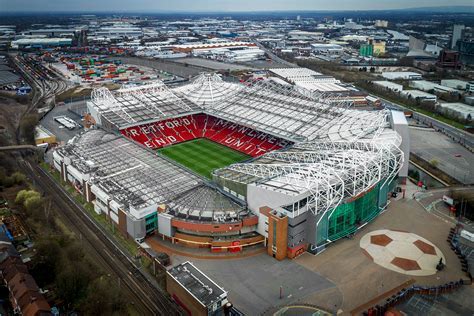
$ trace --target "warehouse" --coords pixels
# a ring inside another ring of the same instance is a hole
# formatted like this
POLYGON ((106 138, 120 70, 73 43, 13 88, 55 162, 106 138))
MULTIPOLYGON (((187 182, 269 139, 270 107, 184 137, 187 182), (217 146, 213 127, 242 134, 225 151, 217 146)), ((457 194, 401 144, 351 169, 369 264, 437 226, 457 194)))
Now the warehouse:
POLYGON ((385 78, 389 80, 420 80, 422 79, 422 75, 418 73, 412 72, 383 72, 382 75, 385 78))
POLYGON ((458 94, 459 90, 455 89, 432 82, 424 80, 416 80, 414 81, 410 81, 409 86, 413 88, 428 92, 432 91, 437 93, 441 93, 458 94))
POLYGON ((453 79, 447 79, 445 80, 441 80, 441 85, 444 86, 454 89, 465 91, 469 93, 470 93, 474 92, 474 82, 470 82, 461 80, 453 79))
POLYGON ((399 92, 403 91, 403 85, 388 81, 374 81, 373 84, 384 88, 391 91, 395 92, 399 92))
POLYGON ((437 96, 423 91, 417 90, 404 90, 406 91, 402 91, 402 93, 405 97, 417 100, 423 102, 425 101, 430 102, 437 102, 437 96))
POLYGON ((316 54, 331 55, 342 55, 344 51, 343 47, 341 45, 335 44, 330 44, 314 43, 316 44, 311 44, 311 48, 312 52, 316 54))
POLYGON ((42 49, 52 47, 71 46, 73 40, 69 38, 25 38, 23 39, 19 39, 11 42, 11 47, 15 49, 34 48, 42 49))
POLYGON ((455 103, 440 103, 439 105, 439 109, 441 113, 448 114, 448 115, 457 117, 460 119, 470 121, 474 118, 474 106, 472 106, 462 103, 457 102, 455 103))

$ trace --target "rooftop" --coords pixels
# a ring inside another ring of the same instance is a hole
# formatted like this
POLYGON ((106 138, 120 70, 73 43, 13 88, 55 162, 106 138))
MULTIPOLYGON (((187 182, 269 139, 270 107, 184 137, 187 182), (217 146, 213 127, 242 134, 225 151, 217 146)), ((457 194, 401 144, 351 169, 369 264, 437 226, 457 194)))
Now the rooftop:
POLYGON ((269 72, 281 77, 288 79, 291 79, 299 77, 319 76, 323 74, 319 73, 307 68, 271 68, 273 69, 269 69, 269 72))
POLYGON ((215 189, 208 188, 201 179, 166 159, 130 140, 101 130, 89 130, 73 139, 66 145, 55 151, 55 155, 61 155, 70 159, 72 167, 89 176, 94 186, 111 196, 113 200, 127 211, 134 210, 138 215, 140 210, 151 206, 169 202, 172 209, 180 217, 200 216, 202 220, 219 221, 223 215, 225 219, 236 219, 241 212, 243 207, 215 189))
POLYGON ((227 298, 227 292, 215 283, 190 262, 187 261, 168 270, 168 274, 185 289, 197 300, 204 306, 207 307, 211 306, 216 302, 221 301, 227 298))

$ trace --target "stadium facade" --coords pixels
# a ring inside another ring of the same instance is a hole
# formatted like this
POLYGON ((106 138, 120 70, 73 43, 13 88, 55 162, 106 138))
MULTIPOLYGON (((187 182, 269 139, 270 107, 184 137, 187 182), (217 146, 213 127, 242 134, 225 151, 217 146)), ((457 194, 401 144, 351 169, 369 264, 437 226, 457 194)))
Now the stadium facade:
POLYGON ((407 175, 409 147, 407 122, 402 112, 352 110, 350 104, 328 96, 304 93, 290 85, 282 85, 270 80, 241 84, 225 82, 216 74, 202 74, 186 85, 170 88, 159 82, 142 86, 122 88, 113 94, 105 88, 95 89, 88 107, 92 119, 102 129, 93 129, 77 136, 67 144, 54 152, 54 167, 94 204, 97 213, 105 213, 123 233, 140 241, 154 232, 171 241, 194 247, 210 248, 214 251, 230 251, 261 243, 265 244, 269 254, 278 259, 295 256, 305 251, 320 252, 331 242, 355 232, 385 209, 392 192, 407 175), (199 138, 206 138, 251 156, 248 160, 213 171, 212 181, 206 180, 173 161, 157 153, 156 149, 199 138))

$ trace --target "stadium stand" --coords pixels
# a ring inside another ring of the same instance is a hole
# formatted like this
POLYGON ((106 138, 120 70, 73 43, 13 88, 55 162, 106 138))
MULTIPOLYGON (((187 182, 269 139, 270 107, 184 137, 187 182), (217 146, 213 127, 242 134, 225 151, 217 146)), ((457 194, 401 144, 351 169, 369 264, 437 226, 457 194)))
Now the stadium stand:
POLYGON ((205 138, 221 144, 225 146, 254 157, 260 156, 265 153, 274 150, 282 148, 290 144, 290 142, 256 130, 205 114, 195 114, 176 118, 164 120, 126 128, 121 130, 121 134, 152 149, 157 149, 169 145, 183 142, 199 138, 205 138))

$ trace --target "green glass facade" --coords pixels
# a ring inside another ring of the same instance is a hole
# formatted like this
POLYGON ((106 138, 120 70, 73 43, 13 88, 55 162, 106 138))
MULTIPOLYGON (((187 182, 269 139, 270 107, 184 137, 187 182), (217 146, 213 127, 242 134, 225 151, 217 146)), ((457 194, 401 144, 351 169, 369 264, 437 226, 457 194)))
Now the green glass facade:
POLYGON ((359 54, 360 56, 367 57, 373 56, 373 46, 369 44, 362 44, 360 47, 359 54))
POLYGON ((341 204, 335 209, 326 213, 318 221, 316 229, 316 245, 320 246, 348 235, 354 233, 360 225, 370 221, 380 213, 386 205, 388 193, 392 191, 397 182, 395 179, 382 187, 383 181, 380 182, 364 194, 355 200, 341 204))
POLYGON ((157 229, 158 228, 157 217, 157 213, 155 213, 148 215, 145 219, 146 228, 146 232, 147 234, 151 233, 157 229))

